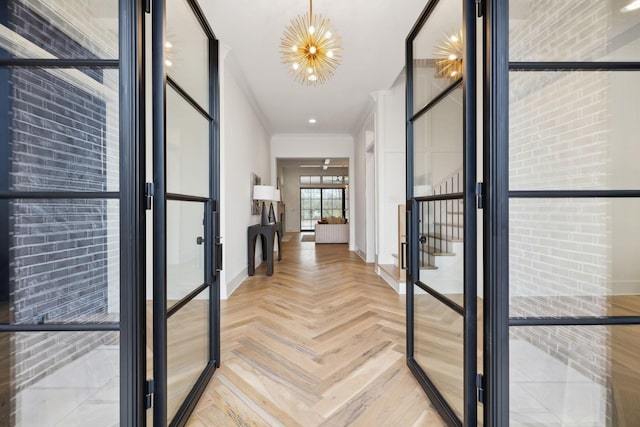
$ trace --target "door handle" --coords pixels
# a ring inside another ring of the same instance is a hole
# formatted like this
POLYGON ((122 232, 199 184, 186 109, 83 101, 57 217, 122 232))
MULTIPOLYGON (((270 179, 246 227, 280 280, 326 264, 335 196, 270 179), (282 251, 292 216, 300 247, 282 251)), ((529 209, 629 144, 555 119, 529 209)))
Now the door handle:
POLYGON ((202 245, 205 241, 204 237, 198 236, 196 240, 196 244, 198 245, 202 245))
POLYGON ((407 242, 401 242, 401 249, 400 254, 401 260, 400 267, 402 270, 406 270, 407 268, 407 266, 405 264, 405 254, 407 246, 407 242))
POLYGON ((215 272, 219 272, 223 270, 223 244, 218 242, 217 244, 216 242, 216 261, 215 272))
POLYGON ((420 236, 419 241, 422 245, 423 244, 427 243, 427 237, 425 236, 420 236))

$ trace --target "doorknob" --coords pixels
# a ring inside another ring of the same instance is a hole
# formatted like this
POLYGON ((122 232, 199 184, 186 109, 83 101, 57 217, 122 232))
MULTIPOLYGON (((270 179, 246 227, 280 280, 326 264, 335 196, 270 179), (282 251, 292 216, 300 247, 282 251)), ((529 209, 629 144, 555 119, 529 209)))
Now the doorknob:
POLYGON ((196 240, 197 245, 202 245, 205 241, 204 237, 198 236, 196 240))
POLYGON ((427 241, 427 240, 426 236, 420 236, 419 241, 421 244, 425 244, 427 241))

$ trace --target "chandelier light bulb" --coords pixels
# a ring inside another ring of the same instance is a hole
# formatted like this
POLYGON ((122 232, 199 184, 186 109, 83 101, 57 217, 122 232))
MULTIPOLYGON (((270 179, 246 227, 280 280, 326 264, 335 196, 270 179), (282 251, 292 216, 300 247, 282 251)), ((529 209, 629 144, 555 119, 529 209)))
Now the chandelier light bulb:
POLYGON ((317 80, 317 76, 316 76, 313 74, 311 74, 308 78, 308 80, 313 81, 311 82, 315 82, 317 80))
POLYGON ((293 45, 291 50, 294 52, 297 52, 298 48, 296 45, 293 45))
POLYGON ((312 24, 311 27, 310 25, 308 29, 309 33, 309 34, 313 35, 315 32, 315 28, 312 24))
POLYGON ((317 51, 316 47, 315 46, 311 46, 309 50, 309 51, 311 54, 315 54, 317 51))
POLYGON ((328 30, 325 34, 325 38, 328 39, 330 39, 332 37, 332 33, 329 31, 328 30))
POLYGON ((308 74, 312 74, 313 72, 313 68, 309 67, 307 70, 308 74))
POLYGON ((327 53, 327 55, 329 58, 333 58, 334 54, 333 55, 333 51, 329 50, 327 53))
POLYGON ((299 65, 298 63, 293 63, 292 67, 294 70, 298 70, 300 66, 299 65))
POLYGON ((435 77, 440 78, 447 79, 452 83, 456 81, 463 76, 464 72, 463 68, 464 44, 464 35, 462 31, 454 31, 453 33, 445 34, 441 42, 435 46, 434 54, 435 58, 435 77))

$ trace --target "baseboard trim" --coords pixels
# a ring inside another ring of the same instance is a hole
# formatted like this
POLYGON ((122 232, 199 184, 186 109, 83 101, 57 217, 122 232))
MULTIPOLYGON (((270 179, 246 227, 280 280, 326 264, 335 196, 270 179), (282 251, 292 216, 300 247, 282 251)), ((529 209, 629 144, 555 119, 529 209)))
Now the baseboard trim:
POLYGON ((636 281, 614 281, 612 284, 611 295, 636 295, 640 294, 640 282, 636 281))
POLYGON ((227 296, 222 296, 221 294, 221 299, 226 299, 231 296, 234 291, 238 289, 243 282, 248 278, 247 267, 246 267, 232 279, 228 281, 226 285, 227 291, 227 296))
POLYGON ((402 295, 406 294, 406 282, 399 281, 390 275, 383 269, 376 265, 375 269, 377 274, 393 289, 399 294, 402 295))

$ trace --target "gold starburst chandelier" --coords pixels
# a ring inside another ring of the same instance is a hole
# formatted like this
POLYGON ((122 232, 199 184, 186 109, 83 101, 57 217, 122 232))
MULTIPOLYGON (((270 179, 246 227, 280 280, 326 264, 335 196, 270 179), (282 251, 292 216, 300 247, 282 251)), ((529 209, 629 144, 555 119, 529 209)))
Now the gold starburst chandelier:
POLYGON ((313 15, 312 0, 310 0, 309 14, 295 17, 285 29, 281 38, 280 48, 283 62, 293 75, 295 80, 302 84, 315 85, 323 83, 331 77, 340 63, 342 48, 340 44, 340 38, 331 32, 329 27, 330 21, 321 15, 313 15))
POLYGON ((452 83, 462 77, 463 71, 463 64, 462 60, 463 54, 463 39, 462 32, 455 31, 451 34, 446 36, 444 40, 437 48, 434 54, 438 57, 435 62, 436 73, 436 77, 441 78, 448 78, 452 83))

